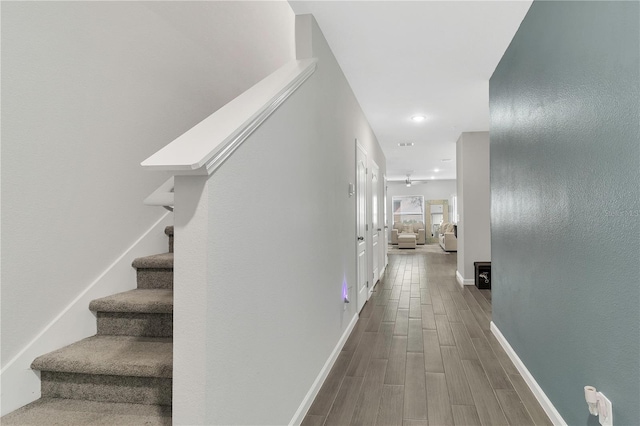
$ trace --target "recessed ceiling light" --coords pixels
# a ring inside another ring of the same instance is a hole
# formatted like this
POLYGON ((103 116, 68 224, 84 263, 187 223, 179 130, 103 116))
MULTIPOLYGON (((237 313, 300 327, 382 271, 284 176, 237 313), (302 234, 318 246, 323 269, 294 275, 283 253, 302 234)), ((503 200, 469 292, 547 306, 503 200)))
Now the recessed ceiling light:
POLYGON ((435 176, 431 176, 431 179, 435 179, 435 176))
POLYGON ((415 115, 411 117, 411 120, 415 122, 422 122, 426 120, 426 117, 423 115, 415 115))
POLYGON ((442 162, 449 162, 453 160, 450 158, 444 158, 446 159, 441 159, 442 162))
POLYGON ((414 146, 414 143, 412 142, 402 142, 397 144, 399 145, 397 146, 403 147, 407 147, 414 146))
POLYGON ((436 172, 436 173, 440 171, 437 167, 435 170, 434 168, 434 172, 436 172))

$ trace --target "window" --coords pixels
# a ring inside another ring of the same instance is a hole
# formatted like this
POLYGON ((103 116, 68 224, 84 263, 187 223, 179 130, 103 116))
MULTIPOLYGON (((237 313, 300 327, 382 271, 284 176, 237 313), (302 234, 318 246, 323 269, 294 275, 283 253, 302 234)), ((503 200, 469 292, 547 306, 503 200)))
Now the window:
POLYGON ((457 197, 456 195, 452 195, 451 200, 449 207, 449 221, 457 225, 458 219, 457 201, 457 197))
POLYGON ((393 219, 394 223, 409 223, 420 222, 424 223, 424 196, 413 195, 411 196, 394 196, 392 199, 393 219))

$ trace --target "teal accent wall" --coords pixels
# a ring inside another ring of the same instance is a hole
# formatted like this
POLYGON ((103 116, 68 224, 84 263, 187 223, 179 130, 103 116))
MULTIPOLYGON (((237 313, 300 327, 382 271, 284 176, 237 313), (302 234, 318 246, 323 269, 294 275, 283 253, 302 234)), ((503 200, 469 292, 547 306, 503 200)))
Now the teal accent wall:
POLYGON ((640 424, 640 2, 621 2, 535 1, 490 80, 491 150, 493 320, 564 419, 570 425, 598 424, 589 415, 582 386, 593 385, 613 402, 615 426, 640 424))

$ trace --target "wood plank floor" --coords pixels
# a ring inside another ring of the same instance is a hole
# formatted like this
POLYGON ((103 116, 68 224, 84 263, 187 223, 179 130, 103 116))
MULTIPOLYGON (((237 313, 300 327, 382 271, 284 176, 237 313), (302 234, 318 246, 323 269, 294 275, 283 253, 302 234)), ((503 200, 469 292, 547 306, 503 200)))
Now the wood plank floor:
POLYGON ((489 426, 504 425, 553 425, 489 329, 491 318, 491 292, 470 286, 461 289, 455 278, 457 255, 443 253, 408 253, 390 254, 387 270, 363 309, 357 324, 303 421, 302 425, 400 425, 404 426, 477 425, 489 426))

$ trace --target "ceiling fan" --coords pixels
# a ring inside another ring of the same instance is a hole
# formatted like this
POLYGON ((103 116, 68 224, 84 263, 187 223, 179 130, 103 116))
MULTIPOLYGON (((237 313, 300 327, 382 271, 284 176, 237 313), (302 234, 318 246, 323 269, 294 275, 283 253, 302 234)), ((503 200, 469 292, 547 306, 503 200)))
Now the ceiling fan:
MULTIPOLYGON (((427 183, 430 181, 425 179, 426 180, 417 179, 419 180, 413 179, 411 179, 411 175, 409 174, 405 175, 407 176, 404 182, 407 187, 411 187, 412 185, 419 184, 427 183)), ((399 180, 391 180, 397 182, 402 182, 399 180)))

